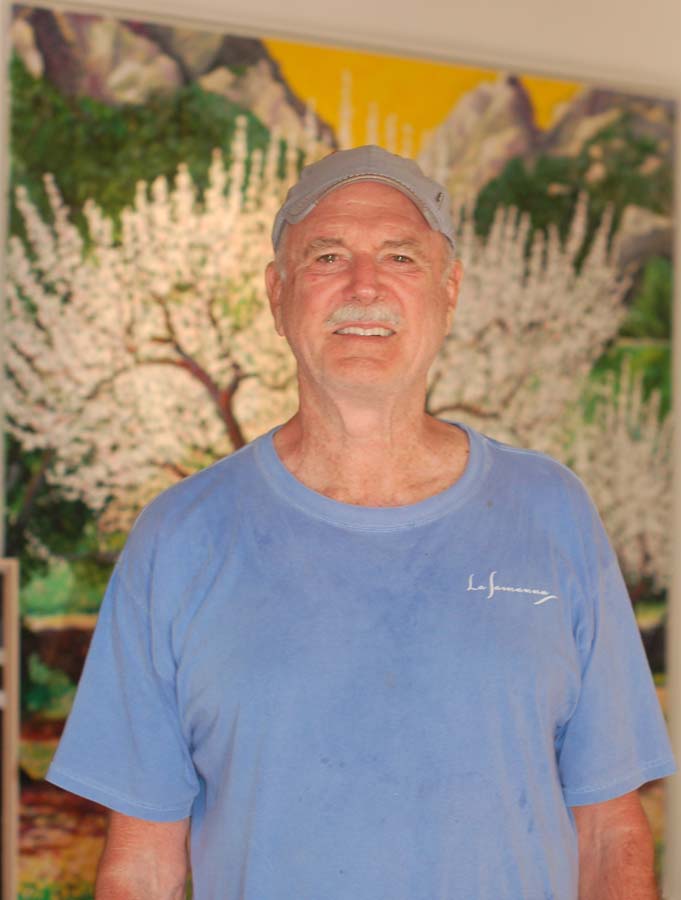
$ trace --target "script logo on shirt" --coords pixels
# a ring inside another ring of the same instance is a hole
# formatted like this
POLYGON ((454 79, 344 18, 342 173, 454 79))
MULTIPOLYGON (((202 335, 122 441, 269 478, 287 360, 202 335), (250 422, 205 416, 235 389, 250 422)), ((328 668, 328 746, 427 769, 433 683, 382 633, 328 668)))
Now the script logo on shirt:
POLYGON ((541 605, 551 600, 557 600, 558 596, 546 590, 537 588, 505 585, 497 583, 498 571, 491 571, 485 583, 475 584, 474 577, 474 573, 469 576, 467 591, 476 591, 485 592, 487 600, 492 600, 499 592, 534 595, 538 597, 532 605, 541 605))

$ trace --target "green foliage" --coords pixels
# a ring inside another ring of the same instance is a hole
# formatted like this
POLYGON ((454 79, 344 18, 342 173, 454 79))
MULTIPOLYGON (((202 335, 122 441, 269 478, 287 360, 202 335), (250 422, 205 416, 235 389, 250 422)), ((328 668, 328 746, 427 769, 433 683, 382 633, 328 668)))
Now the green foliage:
POLYGON ((94 886, 84 885, 42 885, 38 886, 29 884, 23 884, 18 895, 18 900, 94 900, 94 886))
POLYGON ((12 436, 5 435, 7 536, 7 553, 22 558, 22 578, 30 576, 35 569, 42 571, 45 566, 27 553, 27 539, 26 525, 30 520, 31 532, 56 555, 71 551, 91 518, 90 512, 82 502, 63 499, 57 488, 46 483, 45 476, 50 464, 50 455, 48 451, 34 451, 26 452, 12 436))
POLYGON ((478 196, 474 215, 477 232, 485 237, 489 232, 498 206, 513 207, 530 214, 533 229, 546 230, 550 224, 557 225, 563 237, 571 223, 580 186, 575 177, 571 159, 560 157, 540 156, 532 167, 519 157, 510 160, 501 174, 486 185, 478 196), (560 186, 560 190, 555 192, 554 185, 560 186))
POLYGON ((671 260, 655 256, 647 262, 641 274, 627 319, 620 332, 622 336, 634 338, 650 338, 666 341, 671 340, 672 325, 671 320, 673 289, 673 272, 671 260))
MULTIPOLYGON (((267 146, 269 132, 252 113, 220 96, 204 91, 196 84, 190 84, 169 95, 156 95, 142 105, 111 106, 87 97, 69 97, 62 94, 46 79, 34 78, 15 54, 10 65, 12 100, 12 179, 14 184, 24 184, 44 216, 49 211, 41 182, 47 167, 54 176, 66 203, 73 209, 76 221, 85 199, 94 198, 107 214, 114 215, 133 200, 138 180, 150 181, 160 175, 173 177, 180 162, 186 162, 198 187, 205 186, 211 154, 214 148, 221 148, 228 155, 238 115, 247 117, 249 150, 267 146)), ((22 225, 15 209, 11 220, 13 231, 21 233, 22 225)))
MULTIPOLYGON (((40 885, 22 884, 17 900, 94 900, 94 887, 86 884, 76 885, 40 885)), ((190 900, 193 895, 190 880, 186 888, 185 900, 190 900)))
POLYGON ((646 263, 635 285, 628 316, 622 326, 618 340, 602 355, 593 368, 591 378, 597 384, 612 373, 621 373, 625 362, 633 375, 642 376, 645 397, 649 397, 654 390, 660 395, 660 417, 664 418, 670 411, 672 399, 672 378, 671 314, 673 298, 673 272, 671 262, 665 258, 654 257, 646 263))
POLYGON ((664 869, 665 847, 665 843, 664 839, 660 837, 655 839, 654 846, 654 873, 657 882, 661 887, 664 869))
POLYGON ((578 195, 584 191, 589 198, 588 230, 583 251, 588 247, 606 208, 612 207, 614 212, 613 229, 617 228, 624 208, 631 203, 658 212, 669 212, 672 193, 673 175, 670 164, 659 155, 655 140, 637 133, 633 117, 624 110, 618 118, 585 143, 577 156, 555 156, 541 154, 529 165, 519 158, 511 160, 500 175, 485 186, 479 195, 475 211, 476 230, 482 235, 488 234, 498 205, 513 206, 530 215, 533 229, 546 230, 550 224, 556 225, 562 237, 567 234, 578 195), (660 162, 656 170, 647 172, 644 166, 650 160, 660 162))
POLYGON ((73 565, 61 560, 50 564, 46 574, 35 576, 26 584, 21 593, 20 605, 22 615, 41 616, 80 613, 97 613, 106 584, 107 573, 99 570, 90 560, 86 559, 73 565))
POLYGON ((124 535, 114 534, 103 538, 98 532, 94 515, 83 502, 63 499, 58 488, 44 480, 51 458, 43 451, 26 453, 14 439, 6 436, 7 475, 6 480, 7 533, 7 553, 20 558, 22 579, 21 607, 24 614, 39 615, 80 612, 93 612, 97 610, 116 555, 123 545, 124 535), (28 533, 56 557, 66 557, 64 572, 34 552, 28 533))
POLYGON ((641 375, 643 380, 644 397, 648 398, 654 391, 658 392, 660 399, 660 418, 663 419, 669 412, 671 408, 671 345, 648 343, 643 339, 640 343, 630 344, 623 339, 614 343, 596 362, 591 373, 591 380, 596 383, 601 382, 605 376, 611 373, 620 373, 626 363, 633 375, 641 375))
POLYGON ((45 718, 65 719, 69 712, 75 695, 76 686, 63 671, 51 668, 41 661, 37 654, 33 653, 28 658, 28 677, 27 682, 22 692, 22 699, 25 710, 30 713, 39 713, 45 718))

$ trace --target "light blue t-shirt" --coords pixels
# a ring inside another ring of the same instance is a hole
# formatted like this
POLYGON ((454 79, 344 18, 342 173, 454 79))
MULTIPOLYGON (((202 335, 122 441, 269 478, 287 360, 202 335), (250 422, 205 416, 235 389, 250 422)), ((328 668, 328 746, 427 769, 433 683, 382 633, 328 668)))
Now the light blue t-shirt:
POLYGON ((509 448, 469 430, 471 460, 454 486, 417 504, 394 508, 370 508, 340 503, 309 490, 286 470, 275 452, 272 433, 162 494, 140 516, 111 579, 75 703, 48 777, 52 782, 128 815, 162 822, 192 816, 191 849, 195 898, 207 900, 577 900, 577 841, 569 806, 605 801, 674 771, 674 762, 626 590, 600 521, 582 486, 570 471, 539 454, 509 448))

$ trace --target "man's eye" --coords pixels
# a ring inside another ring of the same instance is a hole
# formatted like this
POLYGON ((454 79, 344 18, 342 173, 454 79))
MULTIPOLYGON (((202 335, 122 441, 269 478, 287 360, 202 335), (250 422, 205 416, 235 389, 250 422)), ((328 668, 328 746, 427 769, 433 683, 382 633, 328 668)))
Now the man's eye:
POLYGON ((317 262, 326 263, 332 263, 338 261, 338 254, 334 253, 327 253, 317 257, 317 262))
POLYGON ((400 263, 412 263, 414 259, 404 254, 394 254, 392 257, 393 261, 400 263))

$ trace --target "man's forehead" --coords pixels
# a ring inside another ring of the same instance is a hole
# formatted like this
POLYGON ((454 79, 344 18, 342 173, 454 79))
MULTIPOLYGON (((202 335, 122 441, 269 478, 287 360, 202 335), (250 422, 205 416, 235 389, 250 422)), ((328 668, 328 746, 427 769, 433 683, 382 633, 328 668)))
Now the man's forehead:
POLYGON ((335 188, 322 198, 315 207, 301 222, 289 224, 286 230, 309 239, 316 233, 321 237, 340 237, 349 229, 357 229, 367 232, 372 231, 385 232, 385 240, 405 241, 428 240, 428 236, 437 233, 429 224, 418 207, 405 195, 391 186, 367 181, 335 188))
POLYGON ((393 212, 415 217, 418 221, 422 221, 428 228, 432 230, 418 206, 408 195, 391 185, 368 179, 334 187, 324 194, 303 221, 320 213, 337 212, 347 211, 351 213, 354 207, 374 207, 378 210, 383 207, 387 212, 393 212))

